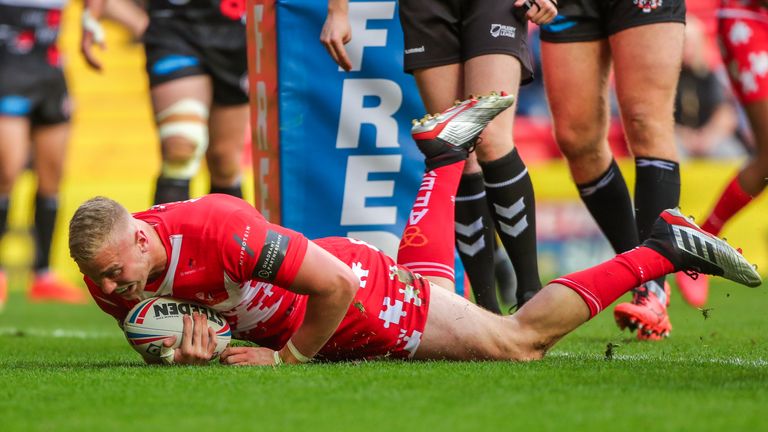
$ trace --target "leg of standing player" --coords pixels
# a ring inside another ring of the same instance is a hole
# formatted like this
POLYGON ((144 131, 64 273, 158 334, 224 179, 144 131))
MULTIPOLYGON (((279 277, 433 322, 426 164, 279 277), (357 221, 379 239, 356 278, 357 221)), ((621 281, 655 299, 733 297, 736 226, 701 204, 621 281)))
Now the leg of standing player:
MULTIPOLYGON (((681 65, 684 36, 684 22, 664 22, 630 28, 617 33, 610 37, 616 75, 616 90, 625 132, 630 149, 635 158, 636 176, 634 200, 635 206, 635 217, 640 241, 645 240, 650 234, 654 221, 662 210, 675 207, 679 204, 680 190, 680 172, 674 134, 674 99, 681 65)), ((663 278, 645 285, 647 292, 637 291, 632 303, 617 305, 616 316, 620 326, 631 325, 631 321, 646 322, 643 305, 648 301, 647 294, 653 292, 659 301, 658 308, 669 303, 669 291, 663 278)), ((638 332, 639 337, 656 339, 667 334, 671 329, 671 324, 657 327, 645 328, 638 332)))
POLYGON ((193 75, 165 82, 151 88, 151 96, 161 143, 162 167, 158 180, 154 200, 155 204, 189 199, 190 195, 189 189, 190 181, 197 173, 209 142, 208 121, 212 95, 212 86, 210 78, 206 75, 193 75))
MULTIPOLYGON (((513 107, 500 115, 485 130, 482 137, 483 141, 477 148, 476 153, 482 172, 493 219, 499 236, 513 264, 517 278, 517 306, 521 306, 533 296, 541 287, 538 269, 536 230, 535 198, 532 181, 525 165, 514 145, 513 138, 513 129, 515 112, 513 107)), ((495 88, 517 96, 522 74, 522 66, 519 58, 509 55, 482 55, 469 60, 464 64, 465 78, 465 89, 471 94, 483 94, 495 88)), ((493 240, 488 247, 493 250, 493 240)))
POLYGON ((63 177, 70 131, 69 121, 32 126, 31 137, 33 148, 33 165, 37 180, 37 189, 34 202, 34 226, 35 256, 33 264, 33 282, 28 294, 29 298, 34 301, 57 301, 71 303, 84 303, 88 300, 82 291, 58 278, 50 269, 51 248, 53 242, 59 206, 59 195, 61 182, 63 177))
POLYGON ((248 118, 249 108, 247 104, 231 105, 220 105, 214 104, 211 111, 210 126, 210 144, 206 156, 207 165, 210 172, 210 193, 223 193, 242 198, 241 180, 242 172, 241 168, 248 118))
MULTIPOLYGON (((646 236, 651 224, 662 209, 676 206, 679 198, 679 174, 673 142, 667 138, 673 131, 671 111, 680 62, 683 25, 677 21, 650 25, 648 20, 674 21, 684 19, 684 6, 681 15, 680 2, 669 2, 662 18, 644 12, 632 5, 617 5, 614 10, 598 12, 584 10, 562 17, 554 25, 542 27, 542 53, 547 94, 553 114, 556 140, 567 159, 573 177, 583 201, 616 251, 621 252, 633 247, 646 236), (634 208, 624 180, 607 143, 608 109, 608 77, 612 55, 615 63, 617 89, 625 130, 638 167, 634 208), (647 49, 665 38, 671 39, 662 49, 647 49), (616 32, 608 37, 603 21, 609 21, 608 32, 616 32), (646 68, 653 63, 654 73, 646 68), (627 27, 632 21, 640 25, 627 27), (563 27, 569 21, 577 24, 563 27)), ((671 329, 666 313, 667 292, 660 283, 652 282, 636 290, 632 305, 622 305, 617 316, 621 326, 635 327, 644 324, 645 330, 637 335, 642 338, 648 336, 659 337, 671 329)))
MULTIPOLYGON (((16 180, 23 170, 29 155, 30 137, 30 123, 28 117, 6 115, 0 112, 0 240, 7 230, 10 204, 10 195, 16 180)), ((7 297, 7 276, 0 266, 0 309, 4 304, 7 297)))

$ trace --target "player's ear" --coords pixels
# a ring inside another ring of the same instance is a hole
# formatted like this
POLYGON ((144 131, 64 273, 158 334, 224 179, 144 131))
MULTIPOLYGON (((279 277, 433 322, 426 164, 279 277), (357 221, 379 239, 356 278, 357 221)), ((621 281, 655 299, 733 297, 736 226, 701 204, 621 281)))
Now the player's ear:
POLYGON ((139 246, 141 251, 144 252, 148 250, 149 239, 147 233, 142 229, 137 229, 134 234, 136 244, 139 246))

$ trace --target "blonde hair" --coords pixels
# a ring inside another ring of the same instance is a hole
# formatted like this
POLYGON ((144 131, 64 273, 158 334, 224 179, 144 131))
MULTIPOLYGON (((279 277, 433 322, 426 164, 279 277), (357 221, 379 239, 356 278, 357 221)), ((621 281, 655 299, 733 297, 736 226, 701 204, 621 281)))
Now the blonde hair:
POLYGON ((118 227, 125 224, 132 215, 119 203, 106 197, 97 196, 83 203, 75 212, 69 223, 69 244, 70 256, 79 264, 86 263, 93 259, 96 254, 112 240, 112 235, 118 227))

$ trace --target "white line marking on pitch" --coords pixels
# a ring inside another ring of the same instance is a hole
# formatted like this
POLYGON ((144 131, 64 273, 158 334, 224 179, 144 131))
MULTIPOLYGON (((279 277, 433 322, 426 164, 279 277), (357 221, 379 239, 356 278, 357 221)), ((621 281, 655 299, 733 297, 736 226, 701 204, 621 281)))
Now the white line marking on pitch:
POLYGON ((0 336, 27 336, 38 337, 61 338, 89 339, 116 338, 120 333, 110 332, 100 332, 71 329, 43 329, 27 328, 23 329, 11 327, 0 327, 0 336))
MULTIPOLYGON (((764 367, 768 366, 768 360, 764 359, 745 359, 737 357, 714 358, 692 357, 666 357, 662 359, 646 355, 633 355, 613 354, 613 360, 634 361, 641 361, 645 362, 650 361, 661 362, 695 364, 714 364, 736 366, 764 367)), ((547 357, 573 358, 576 359, 599 359, 603 356, 592 355, 580 353, 579 354, 560 351, 548 353, 547 357)))

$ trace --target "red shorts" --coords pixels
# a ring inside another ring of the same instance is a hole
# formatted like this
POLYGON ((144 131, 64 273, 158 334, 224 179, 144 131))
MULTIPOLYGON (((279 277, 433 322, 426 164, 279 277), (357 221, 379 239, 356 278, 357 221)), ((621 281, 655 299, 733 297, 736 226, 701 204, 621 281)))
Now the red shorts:
POLYGON ((381 286, 366 286, 359 289, 347 314, 334 334, 318 354, 318 359, 332 361, 379 358, 383 357, 400 358, 409 358, 414 355, 420 343, 427 319, 430 296, 430 285, 427 280, 393 263, 391 267, 371 266, 366 279, 371 282, 388 281, 381 286), (386 272, 386 274, 374 274, 377 272, 386 272))
POLYGON ((734 91, 742 104, 764 100, 768 99, 768 9, 758 5, 759 1, 749 5, 742 5, 736 2, 725 2, 727 6, 719 10, 719 37, 723 51, 723 56, 734 91))

